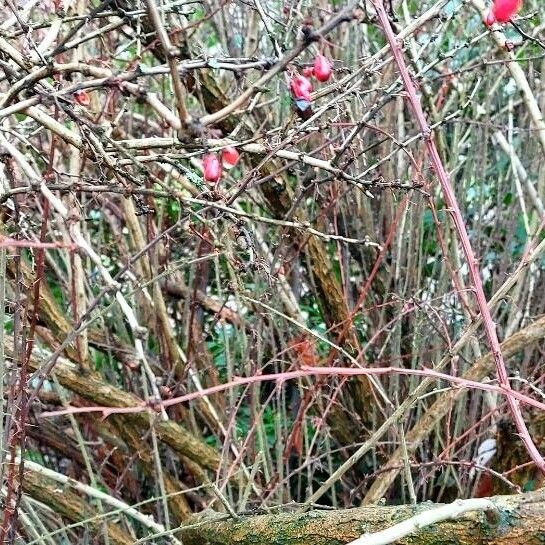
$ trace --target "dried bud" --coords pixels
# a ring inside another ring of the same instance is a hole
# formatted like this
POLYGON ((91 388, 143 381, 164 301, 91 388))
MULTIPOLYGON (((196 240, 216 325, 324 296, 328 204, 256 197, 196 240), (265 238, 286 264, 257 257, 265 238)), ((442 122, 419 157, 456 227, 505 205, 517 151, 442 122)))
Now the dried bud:
POLYGON ((504 44, 504 48, 508 51, 513 51, 515 47, 515 43, 511 40, 506 40, 504 44))

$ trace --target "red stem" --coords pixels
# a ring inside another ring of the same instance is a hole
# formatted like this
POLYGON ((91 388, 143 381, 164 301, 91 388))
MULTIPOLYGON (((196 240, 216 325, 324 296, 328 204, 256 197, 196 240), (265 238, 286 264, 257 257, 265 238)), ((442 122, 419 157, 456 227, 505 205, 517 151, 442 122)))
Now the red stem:
MULTIPOLYGON (((477 261, 471 245, 462 215, 448 175, 440 157, 413 82, 404 59, 400 45, 393 31, 383 4, 383 0, 372 0, 385 35, 397 65, 410 103, 423 136, 430 159, 439 180, 451 216, 469 268, 469 274, 474 290, 478 307, 481 314, 484 328, 490 350, 494 359, 498 381, 503 388, 510 389, 505 364, 496 332, 496 328, 489 309, 483 288, 477 261)), ((507 398, 516 428, 530 456, 538 468, 545 474, 545 462, 535 445, 529 433, 520 410, 519 403, 513 396, 507 398)))
POLYGON ((489 391, 511 398, 541 410, 545 410, 545 403, 541 402, 507 386, 475 381, 439 372, 428 368, 416 369, 393 367, 318 367, 302 365, 298 370, 268 374, 257 374, 246 377, 236 377, 231 381, 179 396, 153 403, 142 401, 132 406, 118 407, 97 406, 77 407, 69 407, 54 411, 44 412, 39 415, 40 419, 71 414, 77 414, 101 412, 105 418, 113 414, 131 414, 166 408, 221 392, 231 388, 245 386, 249 384, 271 381, 283 382, 309 376, 319 377, 323 376, 330 377, 335 376, 344 377, 365 376, 400 375, 430 377, 452 383, 454 387, 459 387, 489 391))

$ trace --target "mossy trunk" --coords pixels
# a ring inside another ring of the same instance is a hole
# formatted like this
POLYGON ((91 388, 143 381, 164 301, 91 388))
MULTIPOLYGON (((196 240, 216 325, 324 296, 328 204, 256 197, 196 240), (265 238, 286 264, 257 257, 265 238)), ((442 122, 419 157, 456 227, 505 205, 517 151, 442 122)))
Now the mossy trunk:
MULTIPOLYGON (((372 533, 392 526, 418 513, 437 506, 431 503, 412 506, 365 507, 341 510, 310 511, 305 513, 288 513, 250 516, 235 520, 209 516, 195 516, 181 534, 184 545, 344 545, 366 533, 372 533)), ((545 490, 532 494, 509 496, 499 496, 491 498, 499 510, 495 514, 479 512, 469 513, 461 518, 432 525, 404 539, 396 541, 397 545, 545 545, 545 490)))

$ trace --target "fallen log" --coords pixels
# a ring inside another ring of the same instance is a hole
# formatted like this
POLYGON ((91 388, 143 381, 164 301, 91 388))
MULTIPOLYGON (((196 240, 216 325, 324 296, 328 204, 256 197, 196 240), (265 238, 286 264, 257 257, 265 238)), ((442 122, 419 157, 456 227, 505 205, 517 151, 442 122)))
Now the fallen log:
MULTIPOLYGON (((301 545, 345 545, 365 534, 371 534, 391 527, 418 514, 436 508, 437 504, 426 503, 413 506, 376 506, 337 510, 318 510, 242 517, 236 520, 227 518, 223 515, 204 512, 189 519, 186 526, 177 537, 181 537, 184 545, 259 545, 264 544, 301 545)), ((444 521, 421 529, 409 536, 394 542, 399 545, 543 545, 545 541, 545 488, 541 491, 511 496, 496 496, 489 499, 495 505, 496 511, 473 511, 453 520, 444 521)), ((371 536, 366 542, 372 543, 371 536)))

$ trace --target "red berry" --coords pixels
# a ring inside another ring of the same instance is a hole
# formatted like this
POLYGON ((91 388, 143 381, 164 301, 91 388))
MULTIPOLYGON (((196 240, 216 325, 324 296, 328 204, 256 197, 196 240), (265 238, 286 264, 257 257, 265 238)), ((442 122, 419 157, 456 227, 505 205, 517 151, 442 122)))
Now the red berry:
POLYGON ((310 102, 311 100, 312 85, 310 81, 304 76, 299 75, 291 80, 290 84, 290 88, 292 95, 295 99, 302 99, 306 100, 310 102))
POLYGON ((238 162, 240 158, 240 155, 236 148, 232 147, 233 146, 228 146, 222 150, 222 161, 225 167, 228 168, 234 167, 238 162))
POLYGON ((90 104, 90 98, 88 94, 85 90, 76 90, 73 94, 75 101, 79 104, 83 106, 89 106, 90 104))
POLYGON ((321 82, 325 82, 328 81, 332 73, 330 61, 324 56, 320 54, 318 54, 315 59, 314 66, 314 74, 317 80, 321 82))
POLYGON ((492 7, 492 12, 496 22, 501 23, 505 23, 509 22, 522 6, 522 0, 495 0, 492 7))
POLYGON ((313 77, 314 75, 314 67, 305 67, 303 70, 303 75, 308 78, 313 77))
POLYGON ((221 167, 220 163, 216 154, 207 154, 202 158, 203 168, 203 174, 205 180, 211 183, 217 183, 221 176, 221 167))

